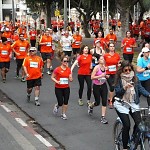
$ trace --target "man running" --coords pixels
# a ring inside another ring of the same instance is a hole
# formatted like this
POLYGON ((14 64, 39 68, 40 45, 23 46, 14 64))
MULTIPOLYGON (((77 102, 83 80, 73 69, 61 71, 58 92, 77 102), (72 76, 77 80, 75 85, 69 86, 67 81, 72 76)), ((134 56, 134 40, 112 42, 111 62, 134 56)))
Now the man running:
POLYGON ((35 104, 36 106, 40 106, 39 98, 41 82, 42 72, 43 66, 43 62, 42 58, 36 55, 37 53, 37 49, 35 47, 31 47, 29 51, 29 56, 28 56, 24 59, 23 66, 25 72, 27 79, 26 77, 27 83, 27 100, 29 103, 30 99, 31 93, 34 86, 35 92, 34 90, 35 100, 35 104))

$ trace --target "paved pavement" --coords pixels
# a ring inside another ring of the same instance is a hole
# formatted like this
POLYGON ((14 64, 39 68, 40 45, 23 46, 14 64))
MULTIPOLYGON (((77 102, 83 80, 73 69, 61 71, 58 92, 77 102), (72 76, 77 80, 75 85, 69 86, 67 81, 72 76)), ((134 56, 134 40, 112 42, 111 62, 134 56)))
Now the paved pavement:
MULTIPOLYGON (((87 114, 87 105, 82 106, 78 106, 77 102, 78 98, 78 89, 77 72, 77 68, 75 68, 73 75, 74 80, 71 84, 71 92, 69 104, 69 108, 67 114, 69 119, 65 121, 60 118, 60 115, 54 116, 52 112, 54 104, 56 103, 56 98, 54 92, 54 84, 51 80, 49 75, 45 74, 42 83, 40 99, 41 104, 40 108, 34 105, 34 96, 32 93, 31 102, 29 103, 26 102, 26 83, 23 83, 18 80, 14 78, 15 74, 15 69, 16 65, 13 59, 11 63, 11 68, 8 74, 7 81, 6 83, 0 83, 0 89, 4 92, 24 111, 30 116, 34 119, 48 132, 52 135, 55 140, 59 142, 62 147, 67 150, 107 150, 113 149, 113 143, 112 134, 113 124, 117 116, 114 110, 107 109, 107 117, 109 124, 105 125, 101 123, 100 124, 101 108, 100 106, 94 109, 94 113, 92 117, 87 114)), ((86 102, 86 84, 83 97, 83 101, 86 102)), ((54 68, 59 65, 59 62, 55 59, 54 68)), ((147 105, 145 99, 141 99, 143 100, 143 105, 147 105)), ((91 100, 94 100, 93 95, 91 100)))

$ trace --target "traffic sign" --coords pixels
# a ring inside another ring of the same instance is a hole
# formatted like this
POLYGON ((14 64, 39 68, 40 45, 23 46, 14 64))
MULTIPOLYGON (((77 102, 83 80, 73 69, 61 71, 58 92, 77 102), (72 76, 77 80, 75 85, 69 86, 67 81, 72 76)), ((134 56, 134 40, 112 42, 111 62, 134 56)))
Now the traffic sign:
POLYGON ((55 17, 60 16, 60 11, 59 10, 55 10, 55 16, 57 16, 55 17))
POLYGON ((34 13, 33 15, 32 13, 32 17, 35 21, 38 17, 38 14, 34 13))

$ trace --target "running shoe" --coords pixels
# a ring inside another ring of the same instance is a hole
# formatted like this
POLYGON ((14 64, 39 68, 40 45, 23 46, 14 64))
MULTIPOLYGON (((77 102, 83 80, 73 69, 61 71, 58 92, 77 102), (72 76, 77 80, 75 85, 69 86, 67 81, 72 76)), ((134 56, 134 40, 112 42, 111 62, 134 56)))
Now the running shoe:
POLYGON ((51 65, 50 69, 51 73, 53 71, 53 67, 51 65))
POLYGON ((82 100, 80 98, 78 101, 79 106, 83 106, 84 104, 82 100))
POLYGON ((63 120, 67 120, 68 119, 66 115, 67 114, 62 114, 61 117, 63 120))
POLYGON ((108 122, 104 116, 101 117, 101 122, 104 124, 108 124, 108 122))
POLYGON ((2 82, 5 83, 6 83, 6 79, 3 79, 2 82))
POLYGON ((59 108, 57 104, 56 103, 53 109, 53 114, 56 115, 58 114, 58 108, 59 108))
POLYGON ((46 74, 51 75, 51 72, 49 71, 46 72, 48 73, 46 74))
POLYGON ((40 106, 40 102, 37 100, 36 99, 35 104, 36 106, 40 106))
POLYGON ((24 77, 22 77, 21 80, 21 82, 25 82, 26 81, 24 77))
POLYGON ((30 102, 30 95, 27 95, 27 102, 30 102))
POLYGON ((92 108, 89 104, 88 109, 88 114, 91 115, 93 114, 93 106, 92 108))

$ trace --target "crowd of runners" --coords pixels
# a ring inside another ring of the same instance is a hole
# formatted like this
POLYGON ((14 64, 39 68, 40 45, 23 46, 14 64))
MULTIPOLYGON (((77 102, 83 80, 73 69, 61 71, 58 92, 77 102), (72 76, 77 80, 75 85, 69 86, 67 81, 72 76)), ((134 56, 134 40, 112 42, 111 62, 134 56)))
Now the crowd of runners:
MULTIPOLYGON (((16 78, 21 79, 21 82, 27 82, 27 100, 29 103, 32 90, 34 87, 35 103, 36 106, 40 106, 39 96, 40 92, 40 87, 42 84, 42 79, 45 73, 51 75, 51 79, 55 82, 55 93, 57 100, 53 110, 53 114, 57 114, 60 107, 62 107, 61 114, 61 118, 65 120, 67 119, 66 113, 67 113, 68 104, 70 93, 70 89, 69 82, 73 81, 73 77, 74 68, 78 67, 78 76, 77 76, 79 84, 78 103, 81 107, 86 103, 88 110, 88 114, 92 116, 94 107, 99 106, 102 100, 101 121, 104 125, 108 123, 106 116, 107 103, 109 104, 109 108, 113 110, 113 104, 112 100, 115 93, 114 86, 115 76, 122 62, 121 57, 115 50, 115 45, 117 42, 117 37, 115 33, 114 28, 110 28, 109 33, 105 37, 101 26, 97 23, 98 28, 96 36, 93 41, 93 45, 90 47, 82 44, 83 37, 80 34, 79 30, 74 31, 72 35, 67 29, 66 31, 62 29, 61 32, 54 32, 54 30, 50 28, 40 31, 39 33, 32 27, 27 31, 26 25, 20 24, 14 28, 10 22, 3 22, 0 27, 0 65, 2 80, 3 83, 7 83, 7 77, 6 75, 9 70, 12 58, 16 61, 16 78), (82 95, 84 88, 84 81, 87 85, 87 102, 83 101, 82 95), (53 68, 52 64, 56 62, 55 56, 61 60, 60 66, 53 68), (91 96, 92 92, 95 100, 91 102, 91 96), (39 51, 40 55, 36 52, 39 51)), ((141 22, 138 33, 141 33, 143 46, 138 58, 136 70, 138 79, 140 80, 143 87, 150 93, 150 44, 149 46, 150 38, 150 20, 149 18, 145 21, 141 22)), ((136 37, 140 36, 135 33, 135 23, 130 31, 126 31, 126 37, 123 38, 120 47, 123 51, 123 59, 131 63, 132 63, 134 55, 134 50, 137 46, 136 37)), ((150 101, 147 97, 148 106, 150 106, 150 101)))

